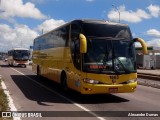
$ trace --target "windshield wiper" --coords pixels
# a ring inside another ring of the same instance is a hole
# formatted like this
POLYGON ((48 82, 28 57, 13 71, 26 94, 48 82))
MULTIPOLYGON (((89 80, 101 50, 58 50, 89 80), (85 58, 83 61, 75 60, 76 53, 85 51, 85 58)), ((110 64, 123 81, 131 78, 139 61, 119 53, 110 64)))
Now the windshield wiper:
POLYGON ((121 66, 125 72, 126 73, 132 73, 127 69, 126 68, 122 62, 120 61, 118 57, 114 59, 117 59, 121 66))
POLYGON ((118 58, 119 57, 116 58, 115 54, 115 50, 112 42, 111 40, 112 45, 111 43, 112 47, 112 63, 113 67, 112 65, 113 72, 114 71, 119 74, 122 72, 118 71, 118 69, 116 69, 114 61, 115 60, 117 59, 123 69, 125 73, 129 73, 131 72, 127 70, 123 64, 118 58))

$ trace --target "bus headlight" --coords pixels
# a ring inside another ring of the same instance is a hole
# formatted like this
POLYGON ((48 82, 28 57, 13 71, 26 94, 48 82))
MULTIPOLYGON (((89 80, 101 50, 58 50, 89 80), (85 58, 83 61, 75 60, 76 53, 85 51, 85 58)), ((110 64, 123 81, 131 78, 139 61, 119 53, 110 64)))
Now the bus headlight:
POLYGON ((137 77, 136 79, 132 79, 127 81, 127 84, 137 82, 137 77))
POLYGON ((98 84, 100 82, 98 80, 88 79, 90 78, 86 78, 82 80, 86 83, 93 84, 98 84))

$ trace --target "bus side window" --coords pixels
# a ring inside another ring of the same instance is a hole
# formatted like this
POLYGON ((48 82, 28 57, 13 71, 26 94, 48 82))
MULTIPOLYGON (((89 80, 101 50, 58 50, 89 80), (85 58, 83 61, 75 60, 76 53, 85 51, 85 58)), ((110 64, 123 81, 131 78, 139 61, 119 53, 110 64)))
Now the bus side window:
POLYGON ((63 42, 63 46, 68 47, 69 45, 69 26, 61 28, 59 33, 60 37, 61 38, 63 42))
POLYGON ((71 49, 73 62, 76 68, 80 70, 81 69, 80 65, 81 67, 81 63, 80 59, 81 61, 80 56, 80 41, 79 41, 80 27, 76 24, 72 24, 71 27, 71 49))
POLYGON ((77 69, 80 69, 81 62, 80 59, 80 44, 78 39, 76 40, 71 42, 71 46, 72 58, 74 64, 77 69))
POLYGON ((65 46, 68 47, 69 45, 69 26, 67 26, 66 29, 66 37, 65 35, 66 41, 65 46))

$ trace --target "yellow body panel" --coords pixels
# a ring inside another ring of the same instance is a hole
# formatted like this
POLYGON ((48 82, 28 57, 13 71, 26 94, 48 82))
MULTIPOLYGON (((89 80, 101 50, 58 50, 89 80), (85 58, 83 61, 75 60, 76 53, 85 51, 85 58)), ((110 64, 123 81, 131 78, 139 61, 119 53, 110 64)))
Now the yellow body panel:
POLYGON ((33 54, 33 71, 37 72, 37 66, 39 66, 40 67, 41 75, 56 82, 60 83, 61 72, 64 70, 67 76, 67 83, 68 87, 79 92, 83 94, 93 94, 112 93, 117 93, 134 92, 137 85, 137 82, 132 83, 128 84, 123 84, 124 82, 130 80, 135 79, 137 78, 137 74, 135 73, 130 74, 118 75, 118 78, 116 78, 116 82, 114 83, 112 83, 112 76, 116 76, 114 75, 100 74, 92 73, 88 73, 82 72, 79 70, 77 70, 73 64, 71 57, 70 50, 69 48, 51 48, 53 49, 44 50, 40 52, 34 51, 33 54), (100 81, 102 83, 100 84, 92 84, 84 83, 83 80, 84 78, 88 78, 100 81), (117 90, 118 91, 113 91, 111 92, 110 93, 109 88, 116 88, 117 90))

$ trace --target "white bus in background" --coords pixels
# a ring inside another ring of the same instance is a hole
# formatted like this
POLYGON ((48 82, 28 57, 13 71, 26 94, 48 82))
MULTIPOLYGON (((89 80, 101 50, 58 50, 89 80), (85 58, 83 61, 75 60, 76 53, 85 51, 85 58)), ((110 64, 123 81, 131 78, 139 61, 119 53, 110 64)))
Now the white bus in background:
POLYGON ((29 63, 30 53, 29 49, 23 48, 14 48, 8 51, 8 65, 11 66, 21 66, 26 67, 29 63))

